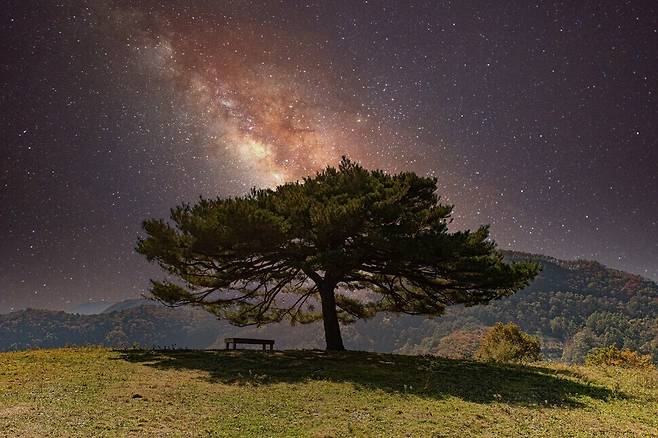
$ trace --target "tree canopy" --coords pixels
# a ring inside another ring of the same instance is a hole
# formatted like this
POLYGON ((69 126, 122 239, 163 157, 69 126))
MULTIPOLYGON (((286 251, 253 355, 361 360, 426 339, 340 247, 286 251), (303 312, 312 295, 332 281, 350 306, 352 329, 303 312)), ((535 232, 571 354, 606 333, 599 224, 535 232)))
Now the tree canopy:
POLYGON ((338 168, 328 167, 314 176, 269 189, 254 189, 246 196, 223 199, 200 199, 195 205, 185 204, 171 210, 171 221, 150 218, 143 223, 147 236, 138 242, 137 251, 164 268, 174 278, 152 282, 151 293, 167 305, 199 305, 236 325, 263 324, 288 319, 293 323, 307 323, 323 319, 328 350, 344 349, 338 320, 347 323, 370 317, 380 311, 413 314, 440 315, 446 307, 454 304, 477 305, 509 295, 522 288, 539 272, 539 265, 527 262, 505 263, 489 236, 488 225, 473 231, 448 231, 453 206, 440 203, 435 179, 406 172, 393 175, 379 170, 370 171, 344 157, 338 168))

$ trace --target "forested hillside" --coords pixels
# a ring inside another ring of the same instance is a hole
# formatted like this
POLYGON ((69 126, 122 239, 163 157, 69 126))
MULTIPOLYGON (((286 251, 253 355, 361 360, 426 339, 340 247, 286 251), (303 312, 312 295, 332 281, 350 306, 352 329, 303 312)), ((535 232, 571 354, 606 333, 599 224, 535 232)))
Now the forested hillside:
POLYGON ((29 348, 51 348, 64 346, 95 345, 128 347, 135 345, 154 347, 178 347, 203 348, 211 344, 216 338, 222 324, 207 312, 191 309, 170 309, 163 306, 144 305, 115 312, 92 315, 71 314, 60 311, 37 310, 31 309, 0 315, 0 351, 17 350, 29 348))
MULTIPOLYGON (((583 261, 567 262, 548 257, 517 253, 505 253, 509 259, 533 259, 543 264, 543 271, 529 287, 514 295, 486 306, 450 308, 444 316, 432 319, 420 317, 384 315, 343 328, 347 348, 375 351, 422 354, 428 353, 454 357, 468 357, 477 346, 482 330, 498 321, 518 323, 523 330, 541 336, 545 357, 579 362, 592 347, 614 344, 651 354, 658 361, 658 285, 638 276, 607 268, 596 262, 583 261)), ((0 316, 0 350, 92 344, 111 346, 169 346, 202 348, 211 346, 222 347, 222 337, 235 335, 270 337, 276 339, 277 348, 310 348, 323 346, 322 330, 318 325, 293 327, 283 324, 260 327, 235 328, 199 309, 173 309, 152 305, 129 308, 119 305, 116 310, 98 315, 73 315, 62 312, 27 310, 0 316)))
POLYGON ((658 286, 653 282, 638 276, 607 268, 599 263, 588 261, 561 261, 548 257, 516 253, 507 253, 508 259, 531 258, 543 264, 543 271, 529 287, 510 297, 484 306, 450 309, 444 317, 431 322, 425 321, 410 330, 401 329, 400 339, 409 339, 404 345, 399 345, 397 351, 412 352, 444 352, 454 348, 455 343, 469 344, 469 340, 483 328, 498 321, 518 323, 524 330, 540 336, 543 342, 544 354, 551 358, 560 358, 570 361, 580 361, 585 353, 594 347, 613 344, 651 354, 658 360, 658 286))

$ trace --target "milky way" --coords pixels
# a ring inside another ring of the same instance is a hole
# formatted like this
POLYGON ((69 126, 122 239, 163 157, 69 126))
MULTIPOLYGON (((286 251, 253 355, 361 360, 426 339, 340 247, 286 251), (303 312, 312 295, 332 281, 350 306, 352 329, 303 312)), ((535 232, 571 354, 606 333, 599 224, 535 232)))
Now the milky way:
POLYGON ((374 151, 363 150, 375 130, 367 113, 346 92, 347 101, 338 100, 335 92, 326 92, 335 87, 326 60, 312 59, 314 54, 307 54, 304 62, 309 68, 291 61, 289 49, 279 48, 268 39, 274 33, 285 48, 295 47, 300 36, 281 34, 265 26, 253 27, 240 22, 234 24, 224 16, 220 28, 208 36, 157 11, 146 14, 138 9, 115 6, 105 10, 119 35, 130 35, 135 39, 134 56, 152 75, 176 91, 186 104, 183 110, 189 112, 203 128, 204 144, 211 157, 230 161, 243 178, 258 186, 271 186, 307 176, 346 155, 369 166, 381 167, 387 164, 372 158, 374 151))
POLYGON ((538 2, 434 1, 181 1, 73 0, 46 2, 16 0, 4 5, 1 16, 1 82, 0 230, 0 312, 25 306, 67 308, 88 300, 114 300, 137 296, 148 288, 148 279, 163 275, 133 252, 143 218, 167 216, 171 206, 205 197, 242 195, 252 189, 301 178, 347 155, 369 167, 394 172, 405 170, 436 177, 443 200, 455 204, 454 230, 487 223, 500 247, 569 258, 592 259, 657 280, 658 276, 658 108, 658 25, 653 1, 583 3, 538 2))

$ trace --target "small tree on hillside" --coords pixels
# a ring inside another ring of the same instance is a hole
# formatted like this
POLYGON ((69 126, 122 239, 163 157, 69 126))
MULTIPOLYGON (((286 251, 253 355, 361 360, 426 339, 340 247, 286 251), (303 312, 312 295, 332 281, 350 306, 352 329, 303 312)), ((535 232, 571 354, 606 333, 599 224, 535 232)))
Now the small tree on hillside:
POLYGON ((227 199, 201 200, 194 205, 182 205, 171 210, 171 223, 153 218, 144 222, 147 237, 139 240, 136 250, 182 281, 152 281, 151 293, 167 305, 199 305, 236 325, 264 324, 288 319, 293 323, 306 323, 323 319, 327 350, 344 350, 338 321, 348 322, 370 317, 379 311, 439 315, 447 306, 456 304, 475 305, 509 295, 523 287, 539 272, 539 265, 531 263, 506 264, 488 236, 488 226, 472 231, 447 232, 452 207, 438 202, 436 179, 417 176, 413 173, 388 174, 381 171, 370 171, 344 158, 338 168, 329 167, 312 177, 270 189, 253 190, 248 196, 227 199))
POLYGON ((650 355, 643 355, 635 351, 625 348, 620 350, 616 346, 612 345, 607 347, 601 347, 593 349, 585 358, 585 364, 592 366, 612 366, 632 368, 650 368, 654 367, 650 355))
POLYGON ((538 337, 530 335, 522 331, 519 326, 513 323, 504 324, 499 322, 492 326, 485 332, 475 357, 479 360, 485 361, 504 362, 521 362, 536 361, 540 359, 541 355, 540 341, 538 337))

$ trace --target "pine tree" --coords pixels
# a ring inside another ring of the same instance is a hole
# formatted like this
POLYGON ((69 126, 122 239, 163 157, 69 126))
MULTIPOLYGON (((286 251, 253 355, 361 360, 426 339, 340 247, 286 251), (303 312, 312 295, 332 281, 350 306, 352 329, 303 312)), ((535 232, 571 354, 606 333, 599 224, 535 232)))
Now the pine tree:
POLYGON ((487 225, 472 231, 448 232, 452 206, 439 203, 435 178, 420 177, 410 172, 391 175, 379 170, 370 171, 344 157, 338 168, 328 167, 314 176, 270 189, 255 189, 247 196, 224 199, 201 199, 194 205, 185 204, 172 209, 170 222, 153 218, 143 222, 147 237, 138 241, 137 251, 156 262, 178 280, 152 281, 151 291, 155 298, 168 305, 199 305, 238 326, 262 324, 287 320, 294 324, 323 320, 327 350, 344 350, 339 321, 346 323, 373 316, 377 312, 440 315, 448 305, 477 305, 509 295, 526 286, 539 270, 538 264, 523 262, 506 264, 490 239, 487 225))

